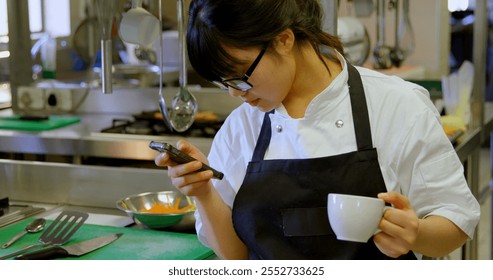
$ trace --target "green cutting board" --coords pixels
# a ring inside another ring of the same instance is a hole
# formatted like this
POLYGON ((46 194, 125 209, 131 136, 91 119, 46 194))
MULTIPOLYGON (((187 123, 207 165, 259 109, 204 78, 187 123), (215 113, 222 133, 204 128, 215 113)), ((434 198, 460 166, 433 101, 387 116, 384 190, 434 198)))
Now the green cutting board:
POLYGON ((6 117, 0 117, 0 129, 22 130, 27 131, 40 131, 49 130, 62 127, 79 122, 80 118, 76 117, 66 116, 49 116, 48 119, 38 120, 25 120, 18 116, 8 116, 6 117))
MULTIPOLYGON (((84 241, 89 239, 116 233, 124 233, 121 237, 112 243, 99 249, 77 258, 66 258, 66 259, 89 260, 194 260, 211 258, 213 255, 213 251, 201 244, 195 234, 191 234, 171 232, 146 229, 115 227, 88 224, 84 224, 70 239, 65 245, 69 245, 84 241)), ((0 249, 0 256, 6 255, 29 245, 39 243, 38 239, 42 234, 43 232, 27 234, 9 247, 5 249, 0 249)), ((25 226, 34 219, 30 218, 4 228, 0 229, 0 244, 7 242, 10 238, 24 230, 25 226)), ((47 221, 47 226, 52 222, 53 221, 47 221)))

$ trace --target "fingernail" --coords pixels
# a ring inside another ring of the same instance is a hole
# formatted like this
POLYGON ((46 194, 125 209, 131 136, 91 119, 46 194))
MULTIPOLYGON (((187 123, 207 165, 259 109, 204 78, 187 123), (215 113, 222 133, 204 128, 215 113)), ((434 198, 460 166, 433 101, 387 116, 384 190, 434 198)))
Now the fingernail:
POLYGON ((388 194, 386 193, 380 193, 376 196, 379 198, 383 198, 381 199, 386 198, 388 197, 388 194))

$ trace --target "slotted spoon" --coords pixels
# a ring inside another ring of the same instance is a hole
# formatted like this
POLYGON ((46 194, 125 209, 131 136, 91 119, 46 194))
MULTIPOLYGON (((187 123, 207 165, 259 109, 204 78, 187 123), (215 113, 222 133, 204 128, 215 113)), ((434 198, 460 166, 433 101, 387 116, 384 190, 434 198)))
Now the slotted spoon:
POLYGON ((7 259, 18 255, 30 250, 34 248, 43 247, 50 245, 62 245, 68 241, 71 237, 84 223, 87 219, 89 215, 86 213, 75 211, 66 210, 61 212, 57 217, 44 232, 39 239, 40 244, 34 244, 4 256, 0 257, 0 259, 7 259))

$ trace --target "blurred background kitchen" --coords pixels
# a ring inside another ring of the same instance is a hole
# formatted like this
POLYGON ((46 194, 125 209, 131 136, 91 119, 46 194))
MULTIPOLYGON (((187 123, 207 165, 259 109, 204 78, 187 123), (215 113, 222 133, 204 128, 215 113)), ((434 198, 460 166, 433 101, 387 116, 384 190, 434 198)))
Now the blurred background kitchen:
MULTIPOLYGON (((215 133, 227 116, 240 102, 196 75, 183 56, 180 40, 180 22, 185 22, 189 0, 0 0, 0 229, 28 217, 48 215, 54 211, 67 208, 81 209, 107 218, 99 223, 115 226, 127 226, 131 221, 113 218, 126 215, 116 208, 115 202, 123 197, 142 192, 174 190, 165 171, 155 168, 153 160, 157 153, 147 147, 151 140, 174 143, 183 136, 207 153, 215 133), (125 41, 120 30, 123 16, 139 5, 159 21, 159 36, 149 44, 141 45, 125 41), (189 117, 191 126, 181 130, 165 121, 159 106, 159 91, 163 94, 169 110, 167 116, 173 118, 173 99, 184 85, 199 105, 189 117), (183 1, 184 13, 178 9, 183 1)), ((321 0, 325 11, 324 26, 327 31, 338 34, 342 39, 348 59, 355 64, 398 76, 426 87, 442 116, 444 128, 464 165, 470 187, 482 205, 482 215, 476 238, 448 257, 452 259, 492 259, 491 171, 490 134, 493 129, 493 108, 489 105, 493 98, 493 50, 492 46, 493 0, 321 0)))

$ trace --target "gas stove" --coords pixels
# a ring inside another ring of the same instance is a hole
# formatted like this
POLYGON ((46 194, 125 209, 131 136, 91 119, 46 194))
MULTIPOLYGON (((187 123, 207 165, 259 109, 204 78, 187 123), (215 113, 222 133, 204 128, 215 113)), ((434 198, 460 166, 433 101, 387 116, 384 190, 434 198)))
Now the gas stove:
POLYGON ((168 136, 191 137, 196 137, 213 138, 222 125, 223 121, 218 120, 216 121, 204 121, 196 120, 188 130, 184 132, 171 131, 165 124, 160 116, 159 112, 152 111, 150 112, 144 112, 137 115, 133 115, 133 119, 113 119, 111 126, 101 130, 101 133, 126 134, 133 135, 155 135, 160 136, 164 135, 168 136))

